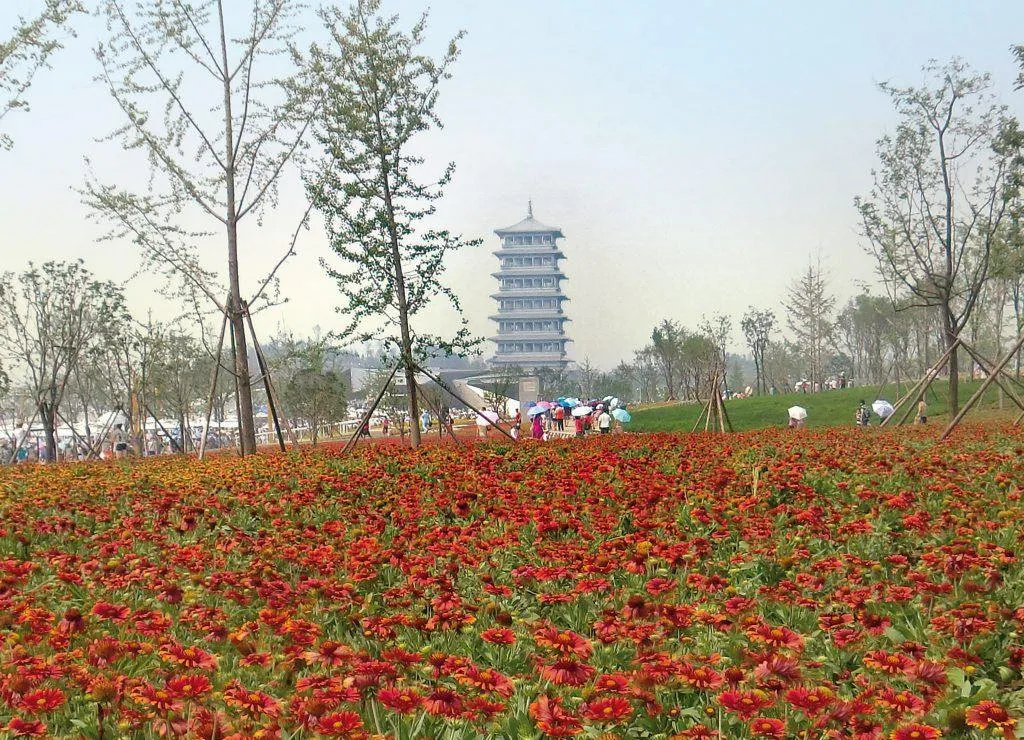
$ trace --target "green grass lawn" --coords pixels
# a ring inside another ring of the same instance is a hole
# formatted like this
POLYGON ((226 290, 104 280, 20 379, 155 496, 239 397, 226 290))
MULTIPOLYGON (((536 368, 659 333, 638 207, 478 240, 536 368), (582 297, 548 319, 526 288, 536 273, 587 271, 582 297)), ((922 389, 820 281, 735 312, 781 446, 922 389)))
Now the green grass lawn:
MULTIPOLYGON (((870 405, 877 398, 888 400, 894 404, 901 395, 907 393, 911 386, 903 383, 898 390, 895 384, 889 384, 880 391, 876 385, 810 394, 792 393, 726 401, 726 409, 735 431, 787 425, 788 417, 787 409, 795 404, 808 409, 807 427, 847 426, 854 424, 854 411, 862 398, 870 405)), ((668 403, 632 409, 633 421, 629 426, 630 431, 650 432, 661 431, 690 431, 704 407, 695 403, 668 403)), ((971 416, 1016 418, 1017 409, 1010 397, 1004 397, 1001 411, 999 407, 999 390, 993 383, 971 416)), ((929 424, 945 425, 950 418, 946 411, 948 390, 945 379, 941 378, 931 385, 926 398, 929 408, 929 424)), ((981 380, 961 381, 959 393, 961 404, 965 403, 981 384, 981 380)), ((873 416, 872 423, 877 425, 879 417, 873 416)), ((905 409, 897 411, 898 420, 905 409)), ((1024 392, 1018 391, 1018 395, 1024 397, 1024 392)), ((703 421, 699 430, 703 430, 703 421)))

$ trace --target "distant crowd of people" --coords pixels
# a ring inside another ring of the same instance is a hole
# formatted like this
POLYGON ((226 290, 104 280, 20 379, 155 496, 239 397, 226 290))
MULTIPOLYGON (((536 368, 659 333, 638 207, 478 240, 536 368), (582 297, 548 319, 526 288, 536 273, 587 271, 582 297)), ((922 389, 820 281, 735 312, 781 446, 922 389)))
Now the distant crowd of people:
MULTIPOLYGON (((55 460, 59 462, 70 461, 84 461, 90 459, 122 459, 127 457, 154 456, 172 453, 183 449, 183 441, 179 430, 172 430, 167 435, 151 430, 142 435, 138 445, 123 423, 115 423, 106 434, 72 435, 62 435, 57 441, 55 460)), ((44 433, 22 425, 14 437, 0 441, 0 465, 51 462, 44 433)), ((216 449, 234 444, 234 439, 228 435, 210 431, 207 436, 206 449, 216 449)))

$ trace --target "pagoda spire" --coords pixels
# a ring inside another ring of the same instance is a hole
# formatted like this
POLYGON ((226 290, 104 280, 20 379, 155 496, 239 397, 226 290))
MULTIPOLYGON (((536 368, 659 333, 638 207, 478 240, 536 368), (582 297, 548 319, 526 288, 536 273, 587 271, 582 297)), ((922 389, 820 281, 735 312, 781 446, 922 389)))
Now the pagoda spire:
POLYGON ((527 218, 533 218, 532 203, 532 199, 528 199, 528 211, 527 218))

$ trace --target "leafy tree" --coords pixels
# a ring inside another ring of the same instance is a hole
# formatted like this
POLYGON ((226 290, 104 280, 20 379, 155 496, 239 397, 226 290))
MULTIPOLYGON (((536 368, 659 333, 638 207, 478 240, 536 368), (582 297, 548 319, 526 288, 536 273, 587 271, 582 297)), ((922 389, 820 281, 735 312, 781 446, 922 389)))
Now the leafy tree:
MULTIPOLYGON (((59 32, 73 33, 68 21, 73 15, 85 11, 79 0, 46 0, 42 9, 34 18, 19 18, 7 40, 0 40, 0 122, 13 111, 28 109, 27 93, 37 73, 48 66, 50 58, 63 45, 55 35, 59 32)), ((11 138, 0 131, 0 149, 10 149, 13 145, 11 138)))
POLYGON ((19 274, 8 272, 0 276, 0 356, 27 369, 30 392, 44 428, 48 458, 55 459, 57 417, 72 375, 83 353, 111 326, 126 320, 123 293, 114 283, 95 280, 81 261, 71 262, 47 262, 37 267, 30 262, 27 270, 19 274))
POLYGON ((534 374, 538 377, 539 385, 539 393, 542 398, 551 398, 579 394, 578 385, 574 383, 565 369, 549 367, 536 368, 534 374))
POLYGON ((950 412, 955 414, 959 407, 958 384, 959 363, 955 340, 972 315, 988 275, 992 246, 1007 208, 1011 150, 999 132, 1006 129, 1003 107, 996 105, 990 92, 991 82, 988 74, 976 74, 960 59, 943 66, 930 62, 924 69, 931 81, 927 87, 900 87, 884 82, 879 87, 890 99, 900 119, 895 133, 878 139, 879 168, 873 172, 874 184, 868 196, 855 199, 870 252, 875 256, 881 275, 897 294, 910 295, 912 304, 939 309, 946 349, 951 349, 948 368, 950 412))
POLYGON ((303 421, 309 426, 312 444, 316 445, 322 428, 332 423, 343 420, 347 412, 347 388, 342 375, 333 370, 326 370, 316 367, 316 362, 311 365, 300 369, 285 382, 282 394, 282 400, 291 415, 303 421))
POLYGON ((638 399, 641 403, 654 401, 658 394, 658 379, 659 375, 655 353, 652 346, 648 346, 634 352, 634 357, 632 365, 637 379, 639 395, 638 399))
POLYGON ((139 247, 145 264, 181 282, 191 295, 204 296, 228 319, 234 342, 234 374, 239 378, 240 434, 243 455, 256 451, 245 318, 249 305, 264 297, 280 263, 292 253, 295 240, 250 299, 243 300, 240 278, 240 224, 262 219, 275 204, 281 174, 297 155, 320 98, 301 97, 285 60, 294 32, 300 0, 251 0, 248 29, 236 34, 226 26, 223 1, 140 3, 133 11, 125 0, 104 0, 102 5, 112 36, 95 50, 101 69, 100 77, 126 122, 110 135, 128 149, 144 151, 151 166, 150 190, 142 194, 89 179, 83 192, 87 204, 113 225, 106 239, 129 239, 139 247), (225 238, 227 289, 204 266, 198 245, 219 231, 225 238), (206 222, 216 231, 195 231, 184 224, 206 222))
POLYGON ((828 291, 828 279, 819 261, 809 262, 805 272, 789 286, 784 303, 788 325, 793 334, 800 353, 804 359, 809 378, 812 383, 823 383, 825 365, 829 348, 832 344, 832 313, 837 299, 828 291))
POLYGON ((741 319, 741 326, 747 345, 751 351, 755 367, 755 380, 757 393, 768 393, 768 384, 765 369, 765 354, 777 323, 774 312, 768 309, 759 310, 751 306, 741 319))
POLYGON ((676 322, 665 318, 652 332, 651 337, 652 354, 658 365, 664 381, 666 400, 676 400, 681 371, 682 349, 686 334, 686 330, 676 322))
MULTIPOLYGON (((341 265, 326 265, 345 301, 341 311, 351 319, 340 335, 362 341, 382 338, 401 360, 406 381, 409 418, 420 416, 414 382, 415 364, 428 355, 431 347, 443 348, 447 354, 465 353, 475 346, 455 293, 442 282, 447 255, 463 247, 479 244, 442 229, 423 228, 422 222, 432 216, 455 169, 451 163, 437 179, 421 177, 424 162, 415 146, 423 135, 442 125, 435 111, 441 81, 447 79, 458 54, 458 33, 438 60, 423 54, 425 15, 408 31, 401 30, 396 16, 381 17, 379 0, 356 0, 347 12, 328 7, 319 13, 332 38, 328 47, 313 46, 310 55, 310 88, 323 96, 326 105, 314 133, 325 153, 322 161, 307 181, 310 198, 324 219, 331 248, 341 260, 341 265), (461 319, 459 330, 450 338, 434 337, 415 331, 411 320, 438 297, 445 298, 461 319)), ((419 428, 411 424, 411 444, 419 445, 419 428)))

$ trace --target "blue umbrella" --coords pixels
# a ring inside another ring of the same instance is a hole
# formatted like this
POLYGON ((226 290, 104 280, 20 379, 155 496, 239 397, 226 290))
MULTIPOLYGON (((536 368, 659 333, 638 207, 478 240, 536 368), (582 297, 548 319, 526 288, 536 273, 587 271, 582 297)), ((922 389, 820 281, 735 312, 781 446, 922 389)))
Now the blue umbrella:
POLYGON ((631 422, 631 416, 625 409, 621 408, 614 408, 612 412, 613 417, 621 423, 627 423, 631 422))

